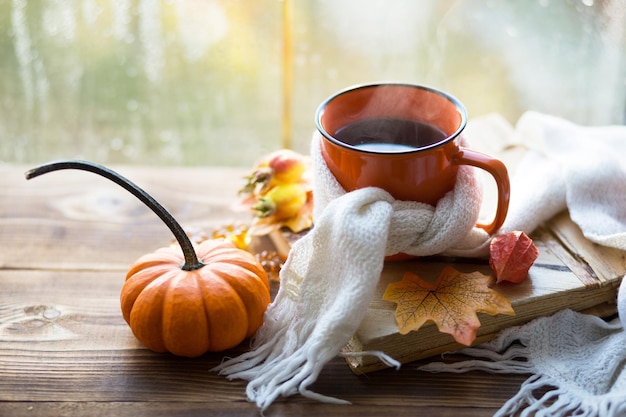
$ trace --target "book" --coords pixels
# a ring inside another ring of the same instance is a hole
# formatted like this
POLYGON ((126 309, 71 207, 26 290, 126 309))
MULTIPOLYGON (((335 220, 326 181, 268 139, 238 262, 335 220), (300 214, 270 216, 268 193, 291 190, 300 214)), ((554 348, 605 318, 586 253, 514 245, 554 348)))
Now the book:
MULTIPOLYGON (((499 284, 494 288, 509 299, 516 316, 478 314, 481 324, 474 344, 485 342, 507 327, 524 324, 538 317, 551 315, 565 308, 606 317, 616 314, 616 298, 621 279, 626 273, 626 253, 616 249, 596 245, 585 239, 580 230, 570 219, 567 212, 563 212, 546 224, 538 228, 531 236, 539 252, 538 258, 530 269, 528 278, 520 284, 504 283, 499 284)), ((364 320, 345 348, 345 352, 351 353, 375 350, 384 352, 403 364, 465 347, 454 340, 452 336, 439 332, 435 324, 427 323, 418 330, 404 335, 399 333, 394 315, 396 304, 382 300, 382 296, 388 284, 401 280, 405 272, 414 272, 424 280, 434 282, 447 264, 462 272, 478 271, 487 275, 493 275, 487 259, 446 258, 437 256, 401 262, 386 262, 364 320)), ((365 373, 386 368, 385 364, 371 356, 346 356, 346 362, 355 373, 365 373)), ((278 242, 285 249, 298 237, 288 232, 271 235, 272 242, 278 242)))
MULTIPOLYGON (((626 272, 625 252, 591 244, 583 238, 578 229, 564 212, 547 225, 543 226, 531 236, 539 251, 539 257, 529 271, 529 277, 520 284, 501 283, 494 288, 509 299, 515 312, 515 316, 478 314, 481 324, 474 344, 485 342, 507 327, 520 325, 542 316, 547 316, 567 308, 577 311, 583 311, 605 317, 616 313, 616 295, 622 277, 626 272)), ((394 316, 395 304, 383 301, 382 296, 388 284, 400 280, 405 271, 414 271, 423 279, 434 281, 445 265, 451 265, 456 269, 468 272, 479 271, 485 274, 493 274, 485 261, 429 258, 422 260, 385 265, 374 297, 368 308, 365 318, 345 349, 348 352, 379 350, 404 363, 459 349, 464 347, 447 334, 441 333, 433 323, 427 323, 418 330, 402 336, 398 331, 394 316)), ((346 360, 354 372, 365 373, 384 368, 384 364, 374 357, 349 356, 346 360)))
MULTIPOLYGON (((618 288, 626 271, 626 252, 592 243, 585 238, 565 210, 535 230, 531 236, 539 252, 539 256, 529 271, 528 278, 520 284, 500 283, 493 288, 508 298, 515 312, 515 316, 478 314, 481 324, 473 345, 487 341, 505 328, 524 324, 536 318, 553 314, 563 309, 571 309, 605 317, 613 316, 617 310, 616 301, 618 288)), ((494 275, 487 259, 448 258, 435 256, 400 262, 385 262, 375 294, 368 307, 366 315, 359 328, 345 347, 343 352, 354 353, 369 351, 382 351, 402 363, 406 363, 466 347, 454 341, 451 335, 439 332, 435 324, 428 322, 419 329, 404 335, 399 333, 394 314, 397 304, 381 299, 389 283, 400 281, 405 272, 413 272, 426 281, 434 282, 445 266, 449 265, 462 272, 480 272, 487 275, 494 275)), ((483 138, 491 139, 492 146, 513 130, 500 119, 488 118, 477 124, 483 138)), ((387 366, 377 358, 372 356, 346 355, 346 361, 354 373, 366 373, 382 369, 387 366)), ((301 235, 283 231, 269 235, 281 255, 286 256, 291 246, 301 235)), ((496 154, 510 167, 514 167, 523 155, 524 149, 505 146, 492 149, 492 154, 496 154)), ((486 192, 486 202, 491 197, 486 192)))

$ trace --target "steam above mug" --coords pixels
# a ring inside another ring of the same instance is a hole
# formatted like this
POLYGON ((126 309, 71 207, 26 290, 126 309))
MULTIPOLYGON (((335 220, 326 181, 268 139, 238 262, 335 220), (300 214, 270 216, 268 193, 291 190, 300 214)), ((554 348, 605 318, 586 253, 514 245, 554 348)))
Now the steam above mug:
POLYGON ((334 94, 320 105, 316 113, 316 126, 323 138, 321 145, 322 155, 329 169, 346 191, 373 186, 387 190, 395 199, 421 202, 433 205, 455 186, 459 165, 470 165, 486 170, 494 177, 498 191, 498 201, 495 217, 491 223, 478 225, 492 235, 500 228, 506 218, 510 195, 509 177, 505 165, 498 159, 461 145, 462 133, 467 123, 467 113, 460 101, 448 94, 433 88, 418 85, 394 83, 381 83, 355 86, 334 94))

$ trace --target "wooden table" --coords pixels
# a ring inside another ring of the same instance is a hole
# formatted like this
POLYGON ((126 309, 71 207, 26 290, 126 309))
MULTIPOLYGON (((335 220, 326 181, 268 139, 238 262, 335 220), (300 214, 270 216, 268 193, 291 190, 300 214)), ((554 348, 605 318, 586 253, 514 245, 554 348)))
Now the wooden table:
MULTIPOLYGON (((139 256, 171 243, 172 235, 156 216, 123 189, 90 173, 75 171, 55 172, 28 182, 24 178, 25 166, 0 166, 0 416, 204 416, 213 415, 256 416, 260 414, 255 405, 245 401, 245 382, 228 380, 209 371, 227 355, 235 355, 246 347, 222 354, 208 354, 195 360, 150 352, 135 339, 120 313, 119 294, 128 266, 139 256)), ((297 396, 279 400, 266 412, 266 416, 382 416, 490 416, 508 399, 516 393, 526 376, 473 373, 459 375, 418 373, 415 364, 407 364, 399 371, 385 370, 360 376, 353 374, 342 358, 336 358, 326 366, 313 388, 318 392, 351 401, 351 406, 321 404, 297 396)), ((238 220, 249 221, 249 215, 230 210, 246 170, 218 169, 114 167, 120 172, 144 188, 172 212, 185 228, 207 230, 238 220)))

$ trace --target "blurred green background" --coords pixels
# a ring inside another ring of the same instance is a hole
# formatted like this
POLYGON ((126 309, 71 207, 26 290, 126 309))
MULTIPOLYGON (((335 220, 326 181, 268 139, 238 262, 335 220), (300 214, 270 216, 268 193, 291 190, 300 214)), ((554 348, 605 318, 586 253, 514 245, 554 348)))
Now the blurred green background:
POLYGON ((497 111, 513 124, 526 109, 550 113, 584 124, 623 124, 626 120, 626 3, 622 0, 367 0, 195 0, 173 1, 143 0, 0 0, 0 163, 36 163, 58 158, 79 157, 99 162, 153 165, 251 165, 260 155, 285 145, 284 118, 290 114, 289 142, 298 152, 308 152, 315 108, 329 95, 352 84, 388 80, 426 84, 449 91, 466 105, 471 118, 497 111), (291 72, 293 80, 288 102, 284 100, 285 77, 291 72), (283 46, 291 35, 291 60, 283 61, 283 46))

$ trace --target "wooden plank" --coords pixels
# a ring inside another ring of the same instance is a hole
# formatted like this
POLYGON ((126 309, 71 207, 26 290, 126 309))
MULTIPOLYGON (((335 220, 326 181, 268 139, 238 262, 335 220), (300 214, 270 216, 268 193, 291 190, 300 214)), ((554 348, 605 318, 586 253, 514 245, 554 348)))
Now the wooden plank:
MULTIPOLYGON (((244 402, 244 381, 231 381, 208 371, 226 356, 236 355, 247 349, 246 344, 229 352, 205 355, 200 358, 188 359, 150 352, 135 340, 121 316, 118 299, 120 279, 116 272, 78 271, 12 271, 2 270, 3 291, 0 299, 0 415, 20 415, 19 411, 33 411, 38 416, 57 415, 58 410, 64 410, 64 415, 97 415, 115 411, 112 415, 151 410, 164 403, 165 410, 185 409, 194 412, 222 407, 229 410, 230 415, 246 415, 258 412, 255 405, 244 402)), ((346 408, 323 405, 297 397, 282 401, 272 408, 272 415, 297 415, 303 411, 297 405, 306 405, 309 415, 323 414, 362 415, 364 408, 371 408, 379 414, 390 408, 398 412, 394 415, 411 415, 417 409, 429 410, 436 407, 450 407, 461 415, 491 415, 510 395, 507 390, 479 374, 471 374, 461 377, 450 374, 433 375, 416 372, 410 368, 399 372, 387 370, 362 379, 352 373, 342 360, 336 359, 327 366, 312 389, 328 395, 336 395, 359 405, 346 408), (500 392, 487 397, 475 395, 478 390, 496 390, 500 392), (374 386, 378 393, 376 399, 370 394, 374 386)), ((525 377, 520 376, 507 380, 509 391, 514 392, 525 377)))
POLYGON ((0 376, 0 401, 111 401, 150 400, 207 401, 224 397, 224 391, 214 387, 222 385, 231 399, 241 398, 242 383, 227 383, 224 378, 207 371, 221 361, 223 354, 209 354, 201 359, 195 360, 154 353, 148 350, 137 341, 122 317, 119 305, 119 291, 124 278, 113 272, 77 271, 2 271, 3 291, 0 295, 0 376))
MULTIPOLYGON (((228 411, 224 411, 221 404, 213 402, 173 402, 155 401, 153 402, 109 402, 105 403, 93 402, 34 402, 0 403, 0 416, 9 417, 30 415, 41 417, 51 416, 78 417, 90 416, 95 417, 134 417, 141 416, 162 417, 175 417, 179 416, 192 417, 220 416, 259 417, 259 412, 253 405, 234 401, 228 404, 228 411)), ((342 416, 377 417, 389 415, 395 417, 414 416, 469 417, 492 416, 497 409, 491 408, 463 407, 443 408, 438 406, 376 405, 362 405, 340 406, 298 401, 296 396, 287 402, 279 400, 267 414, 273 417, 302 417, 304 409, 308 417, 341 415, 342 416)))
POLYGON ((577 266, 584 268, 586 272, 578 271, 577 275, 581 277, 586 275, 593 277, 591 283, 595 280, 599 281, 600 285, 611 281, 620 276, 624 275, 626 268, 626 252, 616 249, 602 246, 594 243, 586 239, 579 228, 572 223, 567 212, 563 212, 550 221, 550 224, 546 226, 551 231, 562 246, 571 256, 571 260, 567 261, 566 258, 561 258, 574 270, 577 266))
POLYGON ((1 270, 2 290, 0 294, 0 329, 1 341, 10 345, 12 350, 25 351, 32 349, 32 342, 58 344, 61 351, 67 348, 66 344, 77 350, 100 349, 99 341, 106 339, 110 349, 135 349, 139 346, 122 317, 119 302, 119 294, 125 278, 125 272, 70 271, 42 270, 1 270))
MULTIPOLYGON (((91 173, 76 171, 59 171, 28 181, 22 176, 27 167, 9 168, 0 166, 3 199, 0 200, 0 247, 0 267, 9 268, 94 269, 125 270, 138 257, 170 242, 174 237, 156 215, 125 190, 105 179, 91 173)), ((232 211, 245 170, 225 168, 211 170, 209 174, 194 168, 171 169, 156 178, 137 168, 120 167, 119 171, 150 193, 165 206, 185 229, 209 231, 232 222, 250 222, 250 213, 232 211)))
MULTIPOLYGON (((118 297, 126 269, 137 257, 169 242, 171 237, 154 216, 132 201, 124 202, 126 195, 111 184, 88 173, 56 173, 28 182, 21 176, 26 167, 0 167, 0 416, 38 416, 183 415, 259 415, 258 407, 245 401, 245 382, 228 380, 208 371, 225 357, 235 355, 248 348, 245 343, 232 351, 189 359, 151 352, 141 346, 121 317, 118 297)), ((490 416, 517 391, 526 377, 522 375, 493 376, 481 373, 433 375, 414 371, 417 364, 403 367, 400 371, 386 369, 363 376, 355 375, 342 359, 336 358, 326 366, 311 390, 354 402, 351 407, 322 404, 297 396, 278 400, 266 414, 274 416, 327 415, 363 416, 390 415, 490 416)), ((136 168, 121 167, 122 172, 152 193, 186 225, 211 226, 231 221, 233 214, 247 220, 247 213, 234 214, 230 208, 240 176, 235 171, 218 169, 136 168)))

